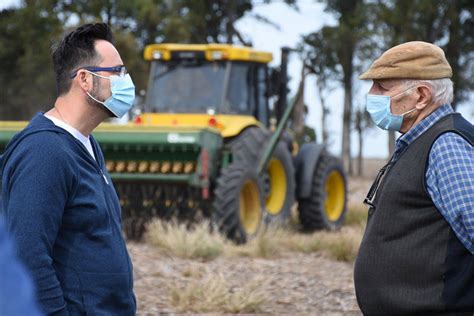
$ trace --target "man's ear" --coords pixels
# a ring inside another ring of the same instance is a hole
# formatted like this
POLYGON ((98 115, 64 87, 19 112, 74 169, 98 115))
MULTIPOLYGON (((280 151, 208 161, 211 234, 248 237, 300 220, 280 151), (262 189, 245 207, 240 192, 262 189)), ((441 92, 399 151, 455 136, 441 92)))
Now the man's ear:
POLYGON ((419 96, 417 102, 416 107, 418 110, 422 110, 426 108, 430 103, 431 105, 432 98, 432 94, 431 89, 426 86, 423 85, 416 88, 419 96))
POLYGON ((93 86, 93 81, 92 74, 91 76, 88 72, 81 70, 79 70, 75 79, 76 79, 78 84, 81 88, 82 90, 86 92, 90 92, 92 90, 93 86))

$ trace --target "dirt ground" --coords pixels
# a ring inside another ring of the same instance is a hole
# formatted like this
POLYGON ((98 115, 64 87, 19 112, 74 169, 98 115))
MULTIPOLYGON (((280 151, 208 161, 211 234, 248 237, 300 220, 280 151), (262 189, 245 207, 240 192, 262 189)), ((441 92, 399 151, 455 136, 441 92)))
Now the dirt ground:
MULTIPOLYGON (((173 306, 169 286, 182 288, 192 281, 193 275, 198 272, 207 275, 220 275, 224 277, 231 289, 237 289, 251 282, 257 282, 264 290, 266 300, 259 309, 259 314, 286 315, 362 315, 356 303, 353 281, 353 263, 335 261, 320 253, 287 253, 277 259, 267 259, 240 257, 235 258, 221 257, 209 262, 202 262, 194 260, 165 256, 155 248, 145 243, 127 243, 134 265, 135 290, 138 303, 138 315, 179 314, 183 312, 179 307, 173 306)), ((375 161, 369 165, 370 174, 362 178, 351 178, 349 182, 349 205, 356 205, 361 203, 371 183, 371 179, 379 166, 383 162, 375 161)))
POLYGON ((360 315, 355 298, 352 275, 353 265, 348 263, 332 261, 317 253, 309 254, 288 254, 281 258, 274 260, 247 258, 219 258, 213 261, 205 263, 193 260, 165 257, 161 255, 151 246, 141 243, 130 243, 129 250, 134 262, 135 288, 138 304, 138 315, 174 314, 178 312, 173 308, 167 286, 171 283, 184 285, 191 279, 186 276, 190 268, 217 275, 222 274, 232 287, 238 287, 251 282, 261 282, 269 300, 262 305, 260 313, 265 314, 316 315, 360 315))

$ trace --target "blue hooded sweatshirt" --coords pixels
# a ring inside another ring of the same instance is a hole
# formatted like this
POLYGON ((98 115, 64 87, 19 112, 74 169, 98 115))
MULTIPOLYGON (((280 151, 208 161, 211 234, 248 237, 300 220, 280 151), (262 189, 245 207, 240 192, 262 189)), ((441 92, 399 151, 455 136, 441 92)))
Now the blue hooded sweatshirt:
POLYGON ((0 216, 0 303, 0 315, 5 316, 16 316, 20 315, 39 316, 40 314, 37 308, 32 283, 30 278, 23 266, 16 258, 13 245, 5 229, 2 216, 0 216))
POLYGON ((39 304, 44 313, 56 315, 135 315, 136 303, 133 288, 132 266, 122 234, 119 201, 106 169, 102 152, 91 135, 91 142, 97 161, 93 159, 83 144, 39 112, 27 127, 12 139, 0 159, 3 206, 8 230, 15 240, 20 258, 29 270, 34 280, 39 304))

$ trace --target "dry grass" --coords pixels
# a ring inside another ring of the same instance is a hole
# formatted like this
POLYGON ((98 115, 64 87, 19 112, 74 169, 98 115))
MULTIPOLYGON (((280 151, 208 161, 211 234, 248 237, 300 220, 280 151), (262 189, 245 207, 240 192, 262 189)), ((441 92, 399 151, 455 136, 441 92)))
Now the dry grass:
POLYGON ((204 273, 205 272, 201 269, 190 265, 191 266, 188 266, 181 271, 183 277, 190 278, 199 278, 203 277, 204 273))
POLYGON ((279 257, 284 250, 283 241, 287 239, 289 235, 289 232, 279 227, 271 227, 271 226, 264 229, 261 229, 259 233, 252 239, 243 245, 229 245, 226 249, 226 254, 232 256, 239 256, 270 259, 279 257))
POLYGON ((315 249, 323 252, 327 254, 332 258, 338 261, 352 262, 356 258, 363 234, 363 227, 359 226, 360 227, 343 227, 338 233, 330 232, 318 232, 313 234, 315 241, 315 249))
POLYGON ((187 228, 185 224, 179 224, 175 222, 167 222, 156 220, 148 225, 146 240, 150 243, 161 249, 164 253, 184 258, 195 259, 200 259, 205 261, 215 259, 223 253, 225 244, 228 242, 219 234, 210 232, 208 222, 203 222, 196 225, 191 229, 187 228))
MULTIPOLYGON (((350 225, 344 227, 338 231, 322 231, 311 234, 304 234, 296 232, 291 229, 274 226, 270 226, 263 230, 254 238, 243 245, 236 245, 216 233, 211 233, 207 222, 200 223, 190 230, 183 225, 158 221, 152 222, 148 228, 147 240, 166 254, 191 259, 212 260, 222 255, 271 259, 280 257, 286 252, 299 252, 303 253, 322 252, 334 260, 350 262, 355 259, 363 233, 364 216, 362 211, 349 210, 350 225)), ((195 275, 195 271, 186 271, 182 274, 195 275)))
POLYGON ((196 279, 192 280, 183 287, 176 284, 170 285, 169 288, 172 303, 178 310, 182 311, 200 313, 212 312, 239 313, 252 313, 259 312, 261 306, 267 299, 265 292, 263 289, 262 282, 258 281, 251 282, 240 288, 235 288, 229 285, 222 275, 215 275, 209 274, 200 279, 196 279))
POLYGON ((345 221, 345 225, 348 226, 365 226, 367 221, 368 209, 364 204, 360 203, 349 203, 345 221))

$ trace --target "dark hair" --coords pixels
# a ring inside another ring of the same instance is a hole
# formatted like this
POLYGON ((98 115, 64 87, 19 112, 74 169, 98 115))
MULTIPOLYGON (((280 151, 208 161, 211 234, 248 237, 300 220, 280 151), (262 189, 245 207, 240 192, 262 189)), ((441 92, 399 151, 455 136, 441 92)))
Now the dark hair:
POLYGON ((65 36, 54 49, 52 55, 58 95, 62 95, 66 93, 70 90, 72 80, 71 75, 74 71, 81 67, 90 66, 95 66, 94 63, 97 63, 99 56, 95 50, 94 43, 97 40, 104 40, 113 43, 113 35, 107 24, 103 23, 97 23, 95 24, 87 24, 79 27, 65 36))

